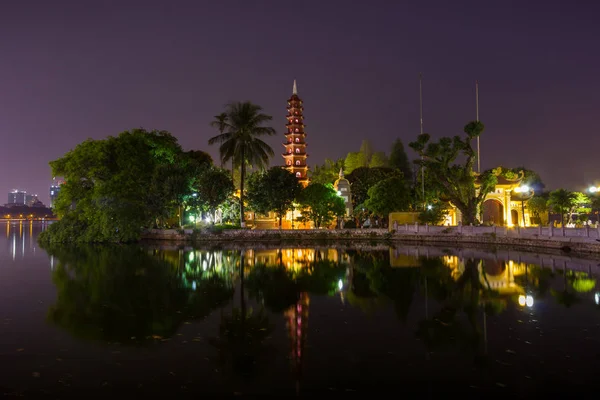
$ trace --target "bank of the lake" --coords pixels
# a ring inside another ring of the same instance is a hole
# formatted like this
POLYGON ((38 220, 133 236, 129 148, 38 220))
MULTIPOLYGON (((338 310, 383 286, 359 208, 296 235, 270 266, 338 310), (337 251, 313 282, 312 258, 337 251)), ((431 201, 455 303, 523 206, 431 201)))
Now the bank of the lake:
POLYGON ((481 232, 467 226, 462 229, 454 228, 433 231, 432 227, 420 230, 391 232, 385 229, 303 230, 239 230, 235 229, 218 231, 168 230, 148 230, 141 235, 143 240, 175 241, 200 243, 237 242, 317 242, 328 241, 361 243, 367 241, 384 241, 394 243, 408 243, 447 246, 496 246, 527 250, 536 250, 541 249, 592 254, 600 254, 600 239, 591 234, 589 230, 585 232, 566 231, 563 237, 563 230, 557 229, 546 235, 538 233, 542 230, 508 229, 499 229, 488 232, 481 232))

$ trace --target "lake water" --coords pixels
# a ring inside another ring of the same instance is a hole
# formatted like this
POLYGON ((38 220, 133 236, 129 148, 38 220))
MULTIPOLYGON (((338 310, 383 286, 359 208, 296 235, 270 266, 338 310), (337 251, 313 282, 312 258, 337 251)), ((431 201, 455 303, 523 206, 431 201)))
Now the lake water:
POLYGON ((254 245, 240 248, 230 243, 218 248, 191 248, 165 244, 155 245, 40 248, 35 240, 45 225, 1 222, 0 229, 0 355, 3 367, 0 382, 2 394, 29 397, 63 398, 69 396, 160 395, 172 398, 191 398, 203 393, 228 395, 269 394, 309 396, 319 394, 346 396, 379 392, 434 398, 459 392, 467 396, 512 395, 529 399, 540 394, 586 394, 596 399, 600 356, 599 261, 567 255, 544 255, 503 250, 451 249, 364 244, 358 247, 313 245, 273 247, 254 245))

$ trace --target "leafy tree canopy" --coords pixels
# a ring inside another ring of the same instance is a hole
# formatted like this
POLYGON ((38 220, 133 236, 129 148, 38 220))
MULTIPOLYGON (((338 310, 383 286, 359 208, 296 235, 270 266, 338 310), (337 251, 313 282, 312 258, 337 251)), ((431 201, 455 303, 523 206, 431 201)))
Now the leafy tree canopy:
POLYGON ((434 184, 438 186, 442 194, 455 206, 461 211, 463 224, 477 224, 477 208, 482 204, 487 194, 493 190, 497 181, 492 171, 487 171, 481 174, 478 179, 479 188, 477 192, 475 185, 475 174, 473 170, 476 155, 470 142, 482 134, 485 125, 478 121, 473 121, 465 126, 466 139, 458 136, 441 138, 438 142, 431 142, 430 134, 421 134, 415 142, 409 144, 422 158, 414 162, 418 165, 424 167, 430 175, 434 184))
POLYGON ((368 190, 368 199, 364 202, 365 207, 372 211, 376 215, 386 218, 391 212, 408 210, 410 206, 410 192, 403 178, 399 176, 393 176, 377 183, 368 190))
POLYGON ((247 196, 249 205, 251 209, 262 214, 266 214, 270 211, 274 211, 279 218, 279 225, 281 229, 283 218, 288 210, 292 208, 293 203, 300 194, 302 187, 293 173, 280 167, 273 167, 266 171, 257 173, 251 175, 248 184, 248 191, 247 196))
POLYGON ((335 161, 326 158, 324 164, 315 166, 310 172, 311 182, 325 184, 331 184, 335 182, 338 178, 340 169, 344 171, 344 159, 341 158, 335 161))
MULTIPOLYGON (((53 208, 61 219, 40 235, 40 241, 74 242, 124 242, 137 240, 143 228, 163 223, 188 192, 194 169, 186 168, 194 162, 181 162, 188 156, 197 161, 200 153, 184 154, 177 141, 169 132, 136 129, 102 140, 87 140, 60 158, 50 163, 53 175, 66 178, 53 208)), ((208 161, 203 157, 205 165, 208 161)))
POLYGON ((409 181, 412 177, 412 170, 409 159, 405 151, 403 143, 401 139, 396 139, 392 146, 389 159, 389 166, 396 169, 400 170, 403 174, 404 180, 409 181))
POLYGON ((304 222, 313 221, 315 228, 328 225, 337 217, 345 215, 345 205, 344 201, 336 192, 331 184, 325 185, 317 183, 312 183, 303 189, 299 197, 299 201, 302 208, 301 215, 298 219, 304 222))
POLYGON ((353 209, 357 210, 368 199, 368 190, 378 183, 393 176, 398 176, 398 171, 391 168, 385 167, 374 168, 363 167, 353 170, 351 174, 345 177, 351 184, 353 209))

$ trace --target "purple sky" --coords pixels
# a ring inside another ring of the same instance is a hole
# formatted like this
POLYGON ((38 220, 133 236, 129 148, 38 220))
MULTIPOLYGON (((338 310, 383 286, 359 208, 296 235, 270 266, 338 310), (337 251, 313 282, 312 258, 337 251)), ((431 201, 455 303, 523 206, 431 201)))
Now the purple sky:
POLYGON ((309 165, 321 164, 326 157, 335 159, 359 148, 362 138, 368 138, 376 150, 387 151, 397 136, 407 144, 419 133, 418 73, 424 73, 424 129, 435 137, 462 133, 463 126, 475 117, 474 81, 480 81, 480 118, 487 127, 481 139, 482 168, 524 165, 539 172, 549 188, 581 189, 600 180, 600 133, 597 128, 600 105, 600 26, 597 22, 600 6, 591 1, 331 1, 53 1, 20 1, 0 4, 0 203, 7 202, 6 193, 14 187, 38 193, 46 204, 51 177, 48 163, 87 138, 100 139, 134 127, 171 130, 185 149, 202 149, 217 154, 206 142, 215 132, 208 124, 229 100, 250 100, 263 106, 281 135, 269 140, 277 154, 272 163, 280 165, 286 101, 291 93, 293 78, 297 79, 299 93, 305 103, 309 165))

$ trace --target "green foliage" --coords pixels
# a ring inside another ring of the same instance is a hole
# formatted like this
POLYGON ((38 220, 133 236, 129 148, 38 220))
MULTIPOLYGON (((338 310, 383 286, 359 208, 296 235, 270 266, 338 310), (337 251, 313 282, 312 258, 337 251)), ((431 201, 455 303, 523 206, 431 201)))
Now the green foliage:
POLYGON ((301 206, 301 217, 298 219, 303 222, 313 221, 315 227, 327 226, 337 217, 345 215, 345 205, 344 201, 336 192, 331 184, 327 185, 316 183, 311 183, 301 191, 299 198, 299 202, 301 206))
POLYGON ((275 129, 264 125, 272 120, 272 116, 264 114, 261 107, 250 102, 236 102, 228 105, 225 112, 225 117, 221 118, 222 114, 217 118, 216 124, 219 130, 220 134, 208 140, 209 145, 220 144, 219 150, 221 161, 225 163, 232 160, 234 167, 240 167, 240 222, 244 227, 244 184, 247 165, 263 169, 268 166, 269 159, 274 153, 272 148, 259 137, 266 136, 276 135, 275 129))
POLYGON ((373 152, 371 144, 368 140, 363 140, 359 152, 352 152, 348 153, 344 161, 344 173, 347 175, 351 174, 355 169, 368 167, 371 168, 389 167, 389 160, 384 152, 373 152))
POLYGON ((64 246, 50 245, 43 248, 58 261, 51 275, 57 290, 56 302, 48 310, 47 317, 49 321, 79 338, 137 345, 173 336, 184 322, 191 319, 203 319, 214 310, 227 304, 233 296, 233 286, 218 276, 211 275, 199 268, 197 272, 197 290, 188 287, 177 270, 163 260, 136 246, 64 246))
POLYGON ((387 157, 384 152, 376 152, 372 154, 368 167, 372 168, 383 167, 388 167, 389 165, 389 161, 387 157))
POLYGON ((216 221, 215 214, 217 209, 233 195, 233 183, 229 172, 221 168, 211 167, 204 170, 197 178, 193 186, 194 193, 190 196, 188 196, 188 200, 191 207, 195 209, 199 209, 210 214, 214 224, 216 221))
POLYGON ((399 176, 393 176, 377 183, 368 190, 368 199, 364 202, 365 207, 371 211, 376 215, 386 218, 391 212, 408 210, 410 206, 410 192, 403 178, 399 176))
POLYGON ((356 169, 366 167, 368 166, 368 161, 364 153, 358 152, 351 152, 347 154, 344 163, 345 168, 343 172, 347 175, 351 173, 356 169))
POLYGON ((333 161, 329 159, 325 159, 324 164, 315 166, 310 172, 310 179, 312 183, 330 184, 334 183, 338 179, 340 170, 344 171, 344 159, 340 159, 333 161))
POLYGON ((400 170, 403 174, 403 176, 406 181, 410 181, 412 178, 412 170, 409 159, 405 151, 403 143, 401 139, 397 139, 393 144, 390 154, 389 161, 389 166, 396 169, 400 170))
POLYGON ((571 212, 572 208, 576 205, 577 195, 573 192, 568 191, 564 189, 559 189, 550 193, 549 197, 548 204, 554 213, 560 214, 561 218, 561 223, 564 227, 565 221, 565 215, 571 212))
POLYGON ((53 208, 61 219, 40 235, 41 242, 127 242, 137 240, 143 227, 162 225, 189 192, 190 170, 187 162, 181 162, 186 158, 175 138, 166 131, 146 131, 142 129, 135 129, 104 140, 87 140, 60 158, 50 163, 53 175, 66 178, 53 208))
POLYGON ((397 171, 391 168, 372 168, 362 167, 354 170, 351 174, 346 177, 351 184, 353 209, 361 209, 361 205, 369 198, 368 192, 371 187, 384 180, 398 175, 397 171))
POLYGON ((548 211, 549 209, 548 204, 548 200, 546 196, 535 195, 527 201, 526 205, 529 209, 532 216, 532 221, 535 223, 544 225, 548 223, 548 211))
POLYGON ((426 206, 425 210, 421 211, 418 217, 419 222, 425 224, 435 225, 439 225, 443 223, 447 216, 449 212, 449 208, 447 203, 441 202, 437 202, 426 206))
POLYGON ((249 207, 255 211, 262 214, 266 214, 270 211, 274 211, 279 218, 279 225, 281 229, 282 221, 287 211, 292 209, 293 203, 300 194, 302 187, 293 173, 280 167, 273 167, 265 172, 256 173, 250 176, 248 184, 248 191, 247 195, 249 207))
POLYGON ((475 175, 473 169, 476 156, 471 144, 472 140, 480 136, 484 129, 484 125, 478 121, 473 121, 465 126, 466 139, 455 135, 453 138, 445 137, 436 142, 430 142, 430 134, 419 135, 417 141, 410 143, 410 147, 414 149, 422 158, 414 162, 418 165, 424 167, 430 176, 432 184, 436 185, 442 194, 444 200, 449 200, 461 211, 463 224, 477 224, 477 209, 483 202, 487 194, 493 190, 497 181, 492 171, 486 171, 478 177, 479 189, 477 193, 475 186, 475 175), (462 163, 456 162, 463 159, 462 163))

